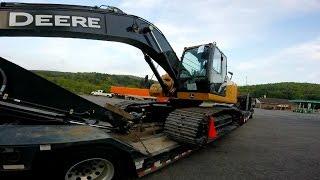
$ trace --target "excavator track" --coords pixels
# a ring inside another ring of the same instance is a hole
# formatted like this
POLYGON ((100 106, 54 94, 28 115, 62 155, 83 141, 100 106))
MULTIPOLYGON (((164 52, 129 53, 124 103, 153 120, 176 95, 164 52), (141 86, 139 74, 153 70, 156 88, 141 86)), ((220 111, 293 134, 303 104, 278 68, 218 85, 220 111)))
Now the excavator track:
POLYGON ((191 108, 187 108, 177 109, 170 113, 167 118, 164 127, 164 133, 170 138, 178 142, 183 143, 195 145, 203 145, 210 141, 208 138, 209 121, 210 117, 214 119, 215 126, 218 136, 222 135, 227 131, 229 131, 235 128, 240 124, 238 121, 241 117, 240 113, 233 109, 229 107, 193 107, 191 108))

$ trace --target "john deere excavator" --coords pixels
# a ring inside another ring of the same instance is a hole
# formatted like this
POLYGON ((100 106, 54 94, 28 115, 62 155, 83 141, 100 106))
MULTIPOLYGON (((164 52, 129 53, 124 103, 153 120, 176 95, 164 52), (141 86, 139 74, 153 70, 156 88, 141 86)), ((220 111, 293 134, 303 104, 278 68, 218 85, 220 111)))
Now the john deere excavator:
MULTIPOLYGON (((96 129, 87 136, 91 137, 97 129, 101 129, 108 134, 105 138, 113 142, 113 148, 122 148, 131 155, 135 151, 134 162, 141 158, 152 162, 164 152, 177 152, 176 147, 199 147, 218 138, 225 133, 245 123, 252 114, 251 102, 249 96, 239 96, 236 84, 228 78, 227 58, 215 43, 206 44, 185 48, 180 60, 161 31, 153 24, 139 17, 127 14, 115 7, 106 8, 68 5, 48 4, 1 3, 0 8, 0 36, 15 37, 24 36, 76 38, 123 42, 141 49, 146 61, 152 70, 159 83, 151 86, 150 93, 155 96, 167 100, 159 102, 114 100, 117 102, 102 102, 95 97, 82 97, 72 93, 5 59, 0 57, 0 81, 1 85, 0 94, 0 147, 18 144, 26 137, 24 144, 28 144, 28 135, 18 140, 13 139, 17 129, 26 127, 20 125, 33 125, 28 128, 46 125, 46 128, 59 127, 63 128, 84 127, 90 127, 96 129), (159 138, 160 136, 166 139, 160 142, 154 142, 148 145, 149 137, 159 138), (167 74, 161 77, 156 67, 155 63, 161 66, 167 74), (16 129, 8 128, 16 125, 16 129)), ((53 137, 49 137, 49 142, 42 142, 45 138, 40 142, 33 140, 29 144, 49 144, 53 137)), ((70 133, 61 138, 56 141, 68 141, 70 133)), ((41 131, 36 134, 48 137, 46 133, 38 129, 32 131, 41 131)), ((150 162, 136 168, 148 168, 150 162)), ((30 129, 24 129, 22 133, 29 133, 30 129)))

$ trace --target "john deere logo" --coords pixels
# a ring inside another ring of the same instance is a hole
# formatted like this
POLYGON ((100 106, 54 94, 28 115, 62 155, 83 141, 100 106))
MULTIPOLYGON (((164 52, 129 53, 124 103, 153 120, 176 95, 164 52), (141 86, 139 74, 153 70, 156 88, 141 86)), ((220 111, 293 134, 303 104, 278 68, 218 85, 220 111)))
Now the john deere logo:
POLYGON ((28 13, 22 12, 10 12, 9 17, 9 26, 12 27, 19 27, 28 26, 34 23, 35 26, 42 27, 74 27, 95 28, 101 28, 100 24, 101 20, 100 18, 90 17, 75 16, 57 15, 49 15, 43 14, 33 15, 28 13))

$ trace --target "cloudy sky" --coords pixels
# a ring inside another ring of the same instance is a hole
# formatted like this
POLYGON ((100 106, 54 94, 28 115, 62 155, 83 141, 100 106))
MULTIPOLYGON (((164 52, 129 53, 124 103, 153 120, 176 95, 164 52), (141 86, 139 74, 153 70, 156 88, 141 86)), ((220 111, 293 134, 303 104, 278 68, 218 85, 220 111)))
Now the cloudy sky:
MULTIPOLYGON (((197 0, 122 0, 118 1, 112 0, 66 0, 62 1, 54 0, 26 0, 22 2, 41 2, 73 4, 94 6, 105 4, 118 7, 127 13, 137 15, 155 24, 164 33, 179 57, 184 47, 212 42, 216 42, 222 51, 227 55, 229 63, 228 70, 234 72, 234 80, 241 85, 245 84, 247 79, 247 84, 255 84, 275 82, 303 82, 320 83, 320 0, 314 0, 197 0)), ((7 58, 25 68, 77 72, 98 72, 114 74, 128 74, 142 76, 152 73, 144 60, 140 50, 125 44, 89 40, 49 38, 0 38, 0 56, 7 58)))

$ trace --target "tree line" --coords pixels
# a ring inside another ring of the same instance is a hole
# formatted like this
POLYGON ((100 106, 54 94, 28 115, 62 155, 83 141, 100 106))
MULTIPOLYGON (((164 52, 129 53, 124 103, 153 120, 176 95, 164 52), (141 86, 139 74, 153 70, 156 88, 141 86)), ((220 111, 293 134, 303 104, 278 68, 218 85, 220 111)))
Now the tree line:
POLYGON ((320 100, 320 84, 304 83, 287 82, 283 82, 281 83, 262 84, 258 85, 244 86, 239 87, 240 92, 243 93, 249 93, 254 97, 262 97, 265 95, 269 98, 276 98, 287 99, 291 100, 295 99, 316 100, 320 100))
POLYGON ((144 78, 128 75, 114 75, 99 73, 91 72, 93 73, 74 73, 68 72, 46 71, 32 71, 42 77, 76 94, 88 94, 93 91, 101 89, 109 92, 111 86, 118 86, 135 87, 139 87, 141 82, 144 78))
MULTIPOLYGON (((141 82, 144 78, 128 75, 114 75, 99 73, 91 72, 93 73, 72 73, 68 72, 46 71, 34 71, 35 73, 48 80, 72 92, 79 94, 88 94, 93 91, 100 89, 110 91, 110 87, 113 86, 139 87, 141 82)), ((295 99, 320 100, 320 84, 302 83, 288 82, 279 83, 265 84, 245 86, 240 86, 239 89, 240 93, 243 94, 250 93, 254 97, 262 97, 265 95, 270 98, 295 99)), ((151 82, 154 83, 155 81, 151 82)))

